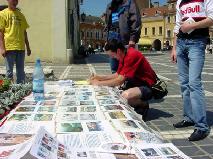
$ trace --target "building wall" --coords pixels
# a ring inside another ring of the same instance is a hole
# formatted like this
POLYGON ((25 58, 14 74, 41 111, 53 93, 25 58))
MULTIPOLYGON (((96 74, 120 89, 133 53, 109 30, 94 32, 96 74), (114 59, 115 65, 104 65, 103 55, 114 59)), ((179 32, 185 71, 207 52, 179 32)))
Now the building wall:
POLYGON ((105 42, 105 36, 104 29, 104 25, 101 24, 97 24, 93 23, 95 24, 83 22, 81 23, 80 23, 81 39, 83 43, 87 48, 89 44, 90 45, 94 48, 96 48, 96 45, 104 46, 105 42), (99 33, 99 37, 95 35, 97 34, 99 33), (92 37, 91 35, 92 32, 92 37))
MULTIPOLYGON (((32 6, 32 1, 28 0, 21 0, 18 7, 19 7, 24 14, 30 26, 31 27, 27 30, 30 43, 32 52, 32 56, 28 57, 26 57, 26 61, 31 62, 35 61, 35 58, 39 57, 43 60, 47 61, 48 62, 52 61, 52 19, 50 18, 52 13, 52 0, 48 0, 42 1, 44 0, 39 0, 33 1, 33 5, 32 6), (49 6, 51 7, 46 7, 49 6)), ((0 0, 0 4, 7 4, 5 0, 0 0)), ((2 62, 4 58, 0 57, 0 61, 2 62)))
POLYGON ((153 44, 154 40, 159 39, 161 42, 162 47, 163 45, 163 43, 165 39, 164 34, 165 26, 163 17, 159 17, 158 19, 152 18, 154 19, 149 18, 149 19, 142 18, 143 25, 141 33, 141 38, 149 39, 153 44), (160 36, 159 31, 159 27, 162 27, 162 33, 160 36), (155 33, 153 36, 152 29, 153 28, 155 28, 155 33), (147 35, 145 35, 145 28, 147 28, 147 35))

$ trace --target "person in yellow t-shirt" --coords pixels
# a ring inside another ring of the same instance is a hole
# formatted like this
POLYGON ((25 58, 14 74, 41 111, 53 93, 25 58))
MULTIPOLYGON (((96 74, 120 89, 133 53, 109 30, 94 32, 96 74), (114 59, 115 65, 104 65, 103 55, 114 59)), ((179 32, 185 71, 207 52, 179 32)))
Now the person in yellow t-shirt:
POLYGON ((16 63, 16 74, 17 78, 16 82, 19 83, 24 83, 25 81, 24 63, 25 59, 25 45, 26 47, 27 55, 29 56, 31 55, 31 51, 29 43, 26 29, 30 27, 29 26, 26 20, 24 15, 16 8, 18 4, 18 0, 7 0, 8 4, 8 8, 4 9, 5 10, 0 11, 0 53, 5 59, 6 69, 7 71, 6 76, 11 79, 13 79, 13 71, 14 63, 16 63))

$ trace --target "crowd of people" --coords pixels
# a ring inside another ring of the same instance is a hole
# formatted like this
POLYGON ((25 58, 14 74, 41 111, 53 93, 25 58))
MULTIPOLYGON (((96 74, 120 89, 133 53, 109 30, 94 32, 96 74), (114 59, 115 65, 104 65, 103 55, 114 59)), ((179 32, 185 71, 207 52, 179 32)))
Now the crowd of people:
MULTIPOLYGON (((135 47, 140 37, 141 27, 141 16, 135 0, 112 0, 107 7, 105 16, 107 37, 104 49, 109 56, 110 60, 112 75, 92 75, 89 80, 90 84, 101 86, 108 86, 112 87, 119 86, 123 89, 122 95, 135 110, 143 115, 145 121, 149 105, 149 100, 153 98, 153 86, 157 84, 158 79, 157 75, 147 59, 135 47)), ((195 129, 188 139, 191 141, 201 140, 209 135, 210 129, 207 123, 206 110, 206 102, 201 77, 205 59, 205 51, 209 37, 209 27, 213 25, 213 0, 177 0, 176 13, 176 25, 174 29, 174 40, 171 55, 171 59, 173 63, 177 64, 179 79, 181 88, 181 92, 183 100, 183 120, 174 124, 174 128, 182 128, 194 125, 195 129), (193 8, 191 12, 189 8, 193 8), (194 9, 198 6, 199 9, 194 9)), ((23 14, 16 8, 19 0, 8 0, 8 7, 0 12, 0 53, 5 59, 8 79, 13 77, 13 66, 16 62, 17 74, 17 83, 24 82, 24 67, 25 47, 28 56, 31 53, 26 30, 29 26, 23 14)))

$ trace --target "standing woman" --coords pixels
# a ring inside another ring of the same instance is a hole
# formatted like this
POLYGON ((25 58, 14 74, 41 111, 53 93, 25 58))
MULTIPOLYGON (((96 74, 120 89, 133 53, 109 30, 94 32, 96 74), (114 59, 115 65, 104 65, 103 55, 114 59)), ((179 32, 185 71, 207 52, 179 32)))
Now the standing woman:
POLYGON ((173 62, 176 63, 177 62, 179 78, 183 100, 183 120, 173 125, 175 128, 179 128, 191 126, 195 127, 194 131, 188 139, 191 141, 195 141, 203 139, 209 135, 210 129, 207 124, 206 113, 206 104, 204 92, 203 87, 201 80, 201 76, 204 64, 205 58, 205 50, 209 36, 209 27, 213 25, 213 0, 178 0, 177 2, 176 25, 174 29, 175 36, 174 41, 174 45, 171 56, 173 62))
MULTIPOLYGON (((106 17, 105 19, 106 23, 107 41, 114 39, 120 41, 125 45, 133 46, 137 43, 140 38, 141 28, 141 19, 140 12, 134 0, 112 0, 112 1, 107 7, 106 13, 106 17)), ((118 66, 118 62, 115 58, 111 58, 110 61, 111 68, 112 72, 113 73, 117 72, 118 66)))

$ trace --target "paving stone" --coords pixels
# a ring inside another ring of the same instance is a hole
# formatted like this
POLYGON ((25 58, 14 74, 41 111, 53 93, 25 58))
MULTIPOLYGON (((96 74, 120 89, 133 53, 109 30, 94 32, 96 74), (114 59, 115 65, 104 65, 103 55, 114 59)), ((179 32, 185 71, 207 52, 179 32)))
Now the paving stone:
POLYGON ((213 155, 213 145, 209 146, 201 146, 201 150, 202 149, 208 153, 213 155))
POLYGON ((190 142, 186 139, 172 139, 171 142, 175 145, 179 147, 192 146, 195 144, 191 142, 190 142))
POLYGON ((200 156, 196 157, 192 157, 192 159, 212 159, 212 157, 208 156, 200 156))
POLYGON ((179 147, 180 150, 185 154, 189 156, 196 156, 205 155, 205 153, 201 150, 196 147, 197 146, 192 146, 190 147, 179 147))
POLYGON ((213 140, 209 137, 208 137, 203 140, 194 142, 195 144, 200 145, 206 145, 213 146, 213 140))

